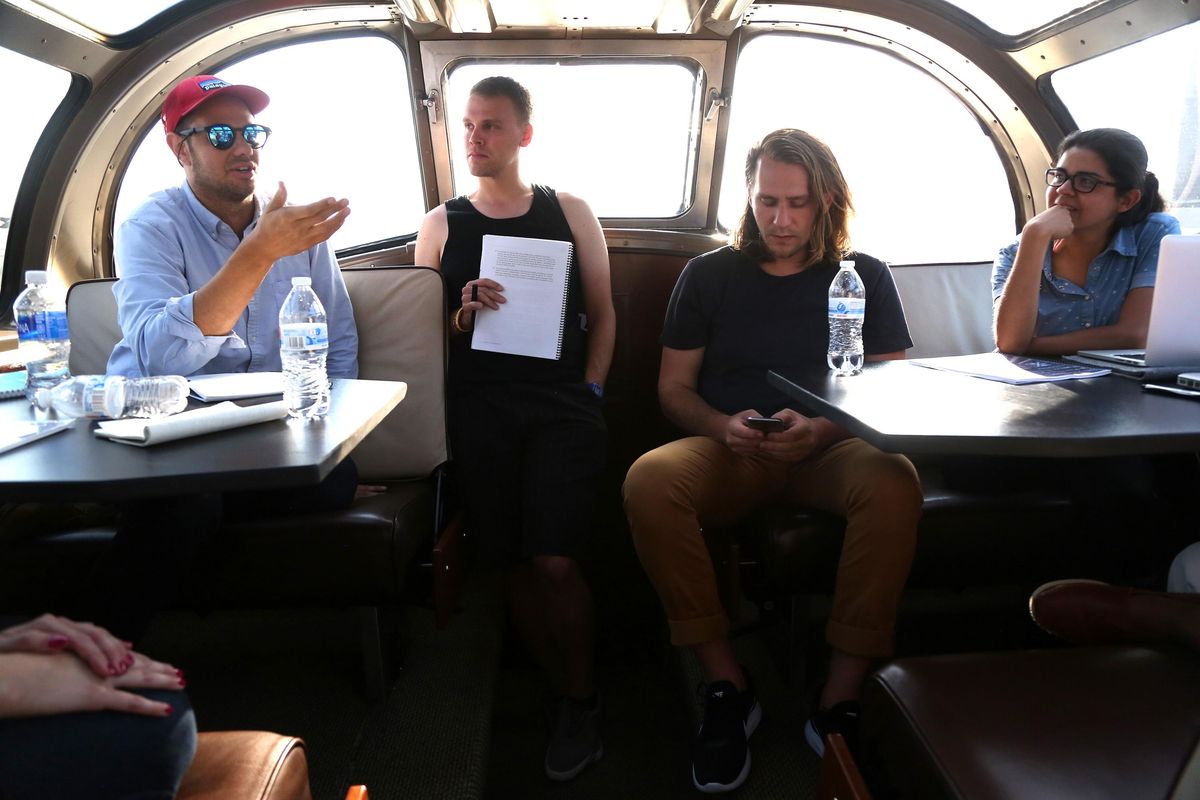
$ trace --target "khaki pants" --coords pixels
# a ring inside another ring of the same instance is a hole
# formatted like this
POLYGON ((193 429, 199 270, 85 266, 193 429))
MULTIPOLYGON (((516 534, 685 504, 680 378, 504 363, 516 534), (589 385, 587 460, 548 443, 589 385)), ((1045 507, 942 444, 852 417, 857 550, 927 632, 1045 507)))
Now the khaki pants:
POLYGON ((832 611, 825 634, 831 647, 851 655, 877 657, 891 654, 898 602, 912 562, 923 497, 915 469, 904 456, 883 453, 859 439, 846 439, 798 464, 787 464, 757 456, 746 457, 707 437, 687 437, 644 454, 629 470, 622 493, 638 556, 667 612, 673 645, 690 646, 726 637, 729 621, 719 599, 713 565, 701 532, 701 526, 732 524, 765 502, 782 499, 846 517, 847 525, 836 580, 832 611))

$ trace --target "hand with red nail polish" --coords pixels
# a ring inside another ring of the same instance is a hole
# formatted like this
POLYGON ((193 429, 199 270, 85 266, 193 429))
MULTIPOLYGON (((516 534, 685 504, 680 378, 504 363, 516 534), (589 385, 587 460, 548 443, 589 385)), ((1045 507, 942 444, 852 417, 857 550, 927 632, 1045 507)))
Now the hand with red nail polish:
POLYGON ((13 652, 41 653, 69 651, 74 653, 89 665, 96 675, 104 677, 124 673, 132 664, 132 645, 117 638, 104 629, 86 622, 79 622, 49 614, 45 614, 35 619, 0 631, 0 653, 13 652))
POLYGON ((166 716, 173 712, 169 704, 152 700, 129 690, 136 689, 181 690, 185 684, 182 671, 172 665, 156 661, 134 651, 129 643, 120 640, 97 626, 47 614, 29 622, 0 631, 0 674, 4 678, 0 695, 0 717, 22 717, 107 709, 145 715, 166 716))
POLYGON ((138 689, 181 690, 183 682, 176 668, 135 653, 133 662, 123 674, 103 678, 98 676, 76 655, 69 653, 16 653, 0 653, 0 674, 4 675, 4 692, 0 693, 0 718, 28 717, 87 711, 110 710, 150 716, 166 716, 174 712, 170 704, 153 700, 129 690, 138 689))

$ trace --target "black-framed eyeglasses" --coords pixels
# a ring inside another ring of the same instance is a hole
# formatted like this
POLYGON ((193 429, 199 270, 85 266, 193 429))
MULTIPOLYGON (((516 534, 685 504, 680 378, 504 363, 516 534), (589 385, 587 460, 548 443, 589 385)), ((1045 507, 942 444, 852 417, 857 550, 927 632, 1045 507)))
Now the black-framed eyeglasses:
POLYGON ((246 143, 253 149, 259 149, 264 146, 272 131, 268 127, 257 124, 251 124, 239 129, 223 124, 177 130, 177 134, 185 138, 195 133, 205 132, 208 140, 213 147, 219 150, 226 150, 234 146, 236 133, 240 132, 246 143))
POLYGON ((1051 168, 1046 171, 1045 176, 1047 186, 1058 187, 1063 185, 1069 181, 1076 192, 1081 193, 1089 193, 1093 191, 1099 186, 1118 186, 1115 182, 1102 179, 1093 173, 1080 172, 1073 175, 1060 168, 1051 168))

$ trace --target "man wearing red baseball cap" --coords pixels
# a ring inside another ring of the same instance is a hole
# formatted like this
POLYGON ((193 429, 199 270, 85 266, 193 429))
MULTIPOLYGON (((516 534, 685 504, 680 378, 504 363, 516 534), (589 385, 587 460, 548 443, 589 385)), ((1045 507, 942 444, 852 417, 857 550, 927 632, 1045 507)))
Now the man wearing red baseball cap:
MULTIPOLYGON (((326 240, 341 227, 349 212, 348 202, 330 197, 302 206, 286 206, 287 191, 281 182, 272 199, 255 194, 259 158, 272 130, 254 120, 268 105, 269 97, 254 87, 230 84, 212 75, 184 78, 166 97, 161 111, 166 143, 185 173, 183 184, 152 194, 116 231, 114 253, 119 280, 113 285, 123 337, 110 356, 107 373, 134 376, 281 371, 277 320, 293 277, 309 277, 327 312, 329 339, 327 370, 331 377, 357 377, 357 336, 350 301, 337 264, 326 240)), ((223 496, 192 494, 127 507, 123 524, 86 590, 83 613, 128 640, 138 639, 157 610, 175 602, 180 582, 223 519, 239 516, 256 507, 292 513, 342 508, 353 502, 358 472, 347 458, 313 491, 242 492, 223 496)))
POLYGON ((328 314, 330 342, 327 371, 332 378, 357 376, 357 339, 349 299, 335 260, 325 241, 340 228, 349 213, 348 201, 330 197, 304 206, 287 206, 283 183, 270 200, 255 195, 260 154, 272 131, 253 119, 270 103, 267 94, 251 86, 231 84, 215 76, 203 75, 182 79, 165 98, 161 113, 167 144, 187 177, 183 185, 155 193, 120 226, 115 237, 115 262, 120 279, 115 288, 124 338, 115 348, 108 364, 108 373, 134 376, 282 370, 276 328, 278 312, 293 276, 309 277, 328 314))

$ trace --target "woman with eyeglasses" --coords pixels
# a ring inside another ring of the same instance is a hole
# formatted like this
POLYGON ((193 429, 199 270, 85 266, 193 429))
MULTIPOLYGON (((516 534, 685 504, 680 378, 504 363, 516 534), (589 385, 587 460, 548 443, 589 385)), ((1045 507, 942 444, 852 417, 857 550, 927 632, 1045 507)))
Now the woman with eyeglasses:
POLYGON ((1123 129, 1099 128, 1070 133, 1059 146, 1056 166, 1046 171, 1047 209, 1027 222, 1017 241, 1001 250, 993 267, 994 337, 1000 352, 1055 355, 1086 349, 1144 348, 1161 241, 1164 236, 1181 232, 1177 219, 1163 212, 1165 205, 1156 176, 1147 170, 1147 151, 1140 140, 1123 129))

